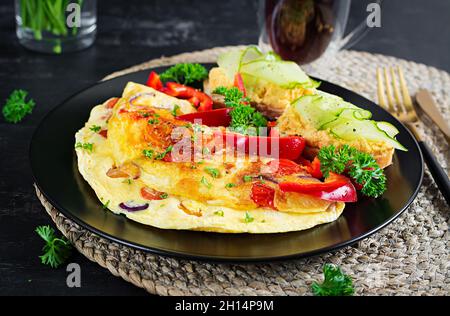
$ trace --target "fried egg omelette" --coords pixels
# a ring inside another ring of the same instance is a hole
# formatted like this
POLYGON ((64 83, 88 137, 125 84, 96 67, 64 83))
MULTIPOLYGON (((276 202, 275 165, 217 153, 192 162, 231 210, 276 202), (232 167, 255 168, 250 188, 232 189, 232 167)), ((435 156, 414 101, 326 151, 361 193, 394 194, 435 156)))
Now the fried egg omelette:
POLYGON ((129 82, 125 88, 121 97, 108 100, 92 109, 88 122, 75 134, 79 171, 108 210, 118 214, 123 214, 130 219, 144 224, 164 229, 176 229, 231 233, 274 233, 303 230, 336 220, 344 209, 345 203, 326 201, 306 194, 281 192, 276 184, 282 181, 314 181, 305 170, 299 169, 295 174, 283 175, 267 168, 274 159, 270 158, 251 159, 247 156, 233 156, 225 161, 221 152, 211 153, 211 144, 215 130, 206 126, 189 124, 176 118, 177 114, 191 113, 196 111, 189 102, 169 96, 149 87, 129 82), (187 161, 176 158, 186 154, 186 150, 177 151, 177 144, 186 139, 195 143, 200 138, 206 151, 188 153, 192 158, 187 161), (273 202, 266 205, 255 203, 255 187, 270 190, 273 194, 273 202), (200 137, 195 136, 200 129, 200 137))

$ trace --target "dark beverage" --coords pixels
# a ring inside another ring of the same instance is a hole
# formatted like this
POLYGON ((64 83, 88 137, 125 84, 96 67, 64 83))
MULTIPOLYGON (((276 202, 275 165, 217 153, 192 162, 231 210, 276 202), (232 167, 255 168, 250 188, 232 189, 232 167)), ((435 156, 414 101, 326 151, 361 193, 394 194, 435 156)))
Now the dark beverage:
POLYGON ((334 0, 266 0, 265 5, 265 20, 266 30, 273 50, 277 53, 284 59, 291 60, 301 64, 307 64, 317 59, 324 53, 331 41, 334 30, 335 20, 333 8, 334 0))

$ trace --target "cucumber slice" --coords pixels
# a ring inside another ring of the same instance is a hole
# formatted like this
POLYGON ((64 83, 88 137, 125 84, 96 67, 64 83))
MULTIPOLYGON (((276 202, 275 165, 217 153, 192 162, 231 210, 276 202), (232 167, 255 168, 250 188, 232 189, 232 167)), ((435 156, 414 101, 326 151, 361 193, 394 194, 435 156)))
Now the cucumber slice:
MULTIPOLYGON (((305 120, 315 128, 320 130, 324 128, 328 123, 333 122, 347 109, 354 110, 360 110, 355 106, 342 100, 341 98, 335 97, 328 97, 324 95, 305 95, 293 102, 293 106, 295 106, 296 110, 301 116, 305 120)), ((350 115, 354 115, 351 112, 350 115)))
POLYGON ((408 150, 395 139, 389 136, 386 132, 377 127, 377 122, 370 120, 360 120, 344 119, 338 124, 329 130, 330 132, 342 139, 347 140, 354 140, 359 138, 363 138, 368 140, 377 141, 383 141, 391 146, 395 148, 404 151, 408 150))
POLYGON ((244 64, 240 68, 241 73, 249 74, 277 85, 286 88, 294 88, 297 86, 308 88, 318 87, 317 82, 312 81, 301 69, 296 63, 284 61, 255 60, 244 64))
POLYGON ((317 95, 307 96, 302 96, 291 104, 303 119, 308 122, 315 128, 319 130, 326 130, 337 138, 345 140, 353 140, 362 138, 375 141, 383 141, 397 149, 406 151, 406 148, 399 143, 394 137, 398 134, 398 130, 391 124, 386 122, 378 122, 371 120, 372 114, 368 111, 360 108, 350 103, 345 101, 339 97, 328 94, 321 91, 317 91, 317 95))
POLYGON ((220 68, 224 69, 227 75, 230 79, 234 79, 235 74, 238 72, 241 59, 243 54, 243 50, 234 50, 229 52, 222 54, 218 57, 217 64, 218 64, 220 68))
POLYGON ((243 64, 250 62, 254 60, 264 60, 266 57, 259 49, 257 46, 251 45, 243 51, 239 62, 239 67, 238 71, 239 71, 243 64))
POLYGON ((387 133, 389 136, 393 138, 394 137, 399 133, 398 129, 393 125, 390 123, 382 121, 383 122, 377 122, 377 127, 387 133))

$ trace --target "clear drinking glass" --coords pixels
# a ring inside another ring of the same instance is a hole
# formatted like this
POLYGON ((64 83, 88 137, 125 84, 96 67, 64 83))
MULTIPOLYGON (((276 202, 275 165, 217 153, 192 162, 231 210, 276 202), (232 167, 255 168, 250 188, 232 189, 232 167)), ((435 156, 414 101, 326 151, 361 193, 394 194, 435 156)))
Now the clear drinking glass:
POLYGON ((93 44, 96 36, 96 27, 97 15, 96 10, 97 0, 15 0, 16 20, 16 33, 21 44, 27 48, 35 51, 58 54, 64 52, 68 52, 80 50, 88 47, 93 44))
POLYGON ((350 10, 351 0, 259 0, 258 18, 260 29, 259 46, 264 51, 272 50, 279 54, 283 59, 294 61, 302 65, 308 64, 326 55, 329 56, 341 49, 350 47, 365 35, 369 29, 365 21, 345 37, 344 34, 350 10))

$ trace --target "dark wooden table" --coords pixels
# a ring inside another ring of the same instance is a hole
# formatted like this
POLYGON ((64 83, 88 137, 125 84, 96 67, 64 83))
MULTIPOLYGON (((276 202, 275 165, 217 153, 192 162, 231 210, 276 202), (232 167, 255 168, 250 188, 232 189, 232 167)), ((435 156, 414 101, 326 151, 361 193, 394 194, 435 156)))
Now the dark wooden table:
MULTIPOLYGON (((82 271, 82 288, 76 289, 66 287, 66 272, 64 268, 54 270, 40 264, 38 256, 41 252, 42 242, 34 232, 36 225, 53 224, 34 194, 28 158, 29 141, 34 129, 46 113, 71 94, 94 83, 111 72, 160 56, 224 45, 256 43, 258 34, 255 12, 257 2, 237 0, 217 1, 196 1, 174 0, 169 1, 99 0, 98 38, 94 46, 86 51, 58 56, 43 55, 27 51, 17 43, 15 32, 13 1, 2 1, 0 11, 0 100, 4 100, 13 89, 20 88, 28 90, 37 103, 34 113, 19 124, 9 124, 0 119, 0 294, 51 295, 143 295, 145 292, 111 275, 107 271, 76 253, 70 261, 80 263, 82 271)), ((450 2, 443 0, 390 0, 385 2, 382 14, 382 28, 374 30, 357 45, 355 49, 392 55, 428 64, 450 71, 450 25, 449 21, 450 2)), ((365 8, 368 1, 355 1, 349 25, 355 25, 366 15, 365 8)), ((57 148, 42 148, 42 150, 57 150, 57 148)))

